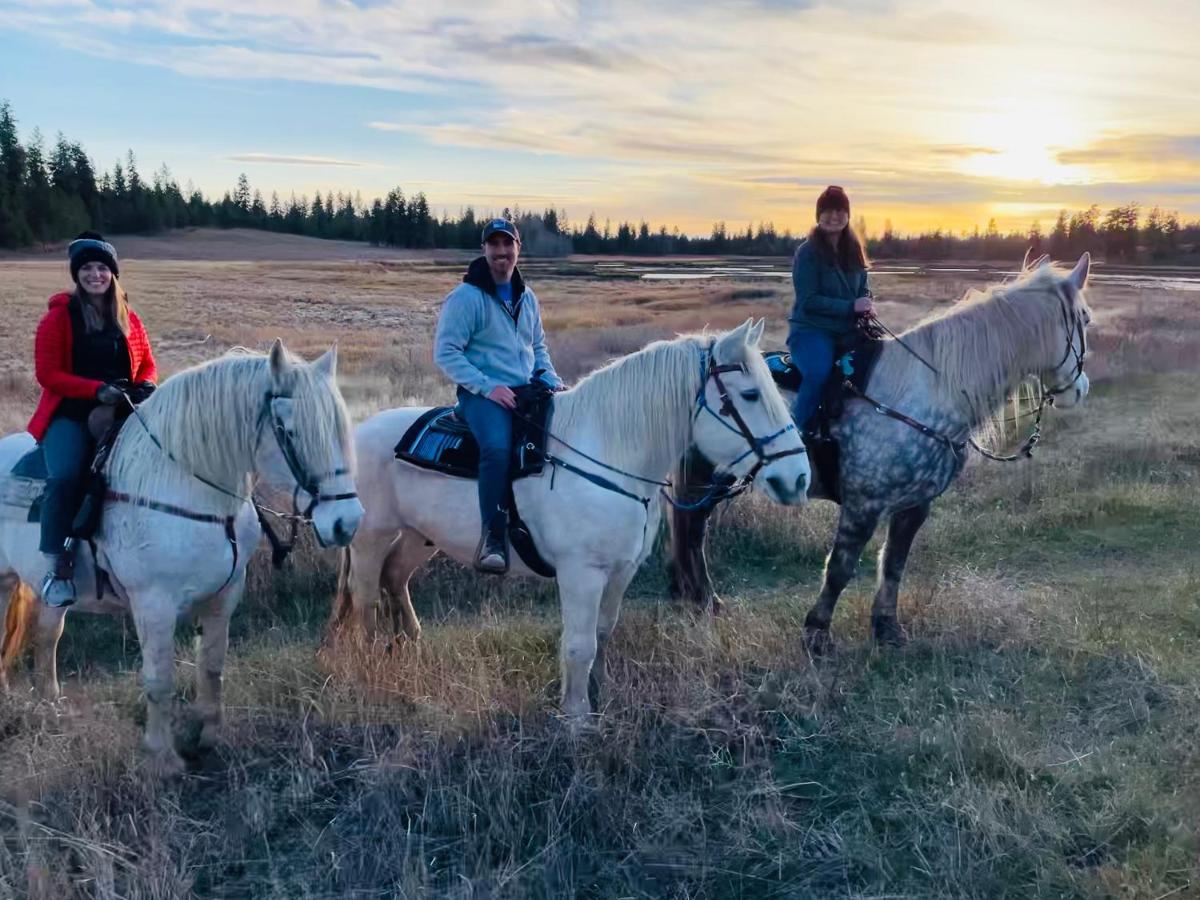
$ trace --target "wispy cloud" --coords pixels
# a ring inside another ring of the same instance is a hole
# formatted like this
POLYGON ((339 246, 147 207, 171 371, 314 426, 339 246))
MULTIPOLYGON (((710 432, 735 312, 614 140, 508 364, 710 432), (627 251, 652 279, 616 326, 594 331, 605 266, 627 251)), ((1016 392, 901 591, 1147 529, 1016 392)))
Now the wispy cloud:
MULTIPOLYGON (((1159 0, 1142 0, 1139 18, 1102 13, 1078 0, 1053 5, 1024 0, 963 11, 936 0, 741 0, 737 2, 517 0, 419 2, 415 0, 259 1, 248 12, 240 0, 143 0, 137 7, 105 0, 7 0, 0 25, 105 58, 163 67, 193 78, 245 83, 299 82, 374 89, 359 121, 372 139, 462 152, 499 148, 527 162, 518 182, 532 195, 554 196, 559 185, 538 183, 548 165, 575 164, 558 197, 571 204, 662 204, 702 221, 794 206, 810 214, 799 193, 830 181, 848 184, 868 205, 973 204, 1074 196, 1077 188, 1056 183, 1064 166, 1089 183, 1179 186, 1196 173, 1200 142, 1193 127, 1171 134, 1195 109, 1189 92, 1191 36, 1200 31, 1200 8, 1159 0)), ((265 165, 364 168, 352 133, 311 146, 329 156, 294 153, 239 153, 229 160, 265 165)), ((411 183, 426 173, 407 171, 411 183)))
POLYGON ((251 152, 226 156, 225 159, 237 162, 302 166, 318 166, 359 168, 368 167, 372 164, 348 160, 319 156, 289 155, 251 152))

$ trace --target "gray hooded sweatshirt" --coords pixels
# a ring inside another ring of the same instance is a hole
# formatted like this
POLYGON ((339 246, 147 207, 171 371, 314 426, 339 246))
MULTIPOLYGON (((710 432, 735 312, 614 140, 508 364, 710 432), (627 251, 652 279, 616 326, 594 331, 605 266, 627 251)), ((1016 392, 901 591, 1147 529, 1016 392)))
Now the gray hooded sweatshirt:
POLYGON ((512 281, 513 308, 511 313, 495 293, 495 285, 484 256, 473 261, 461 284, 446 297, 437 324, 434 346, 434 361, 453 382, 474 393, 485 396, 498 386, 514 387, 528 383, 536 370, 544 370, 541 377, 554 387, 563 385, 550 360, 536 294, 524 284, 519 272, 514 270, 512 281))

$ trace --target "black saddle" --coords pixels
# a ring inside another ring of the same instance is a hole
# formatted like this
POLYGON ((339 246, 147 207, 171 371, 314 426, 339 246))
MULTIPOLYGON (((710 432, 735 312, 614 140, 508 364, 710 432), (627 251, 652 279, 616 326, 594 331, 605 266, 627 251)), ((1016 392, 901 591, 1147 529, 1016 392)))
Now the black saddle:
MULTIPOLYGON (((821 486, 830 499, 840 502, 839 446, 831 435, 831 426, 842 414, 849 385, 861 392, 865 393, 884 342, 857 333, 840 351, 835 360, 831 376, 826 383, 818 409, 807 423, 801 423, 811 464, 816 470, 821 486)), ((804 378, 786 351, 770 351, 763 354, 776 386, 781 389, 796 392, 804 378)))
MULTIPOLYGON (((546 465, 547 436, 553 412, 553 392, 535 378, 532 383, 514 389, 517 405, 513 419, 513 443, 510 461, 510 483, 507 501, 509 512, 508 535, 510 543, 527 566, 534 572, 545 577, 554 577, 556 571, 539 553, 528 528, 519 516, 511 485, 512 481, 541 473, 546 465)), ((408 429, 395 447, 395 458, 423 468, 462 478, 478 478, 479 446, 464 418, 456 413, 456 407, 436 407, 421 415, 408 429)))
MULTIPOLYGON (((417 466, 457 477, 478 478, 479 452, 478 445, 465 420, 457 412, 457 407, 435 407, 422 414, 409 428, 394 448, 396 458, 417 466)), ((553 411, 553 393, 537 384, 516 388, 517 406, 513 419, 513 444, 509 476, 513 480, 542 473, 545 465, 546 437, 553 411)))

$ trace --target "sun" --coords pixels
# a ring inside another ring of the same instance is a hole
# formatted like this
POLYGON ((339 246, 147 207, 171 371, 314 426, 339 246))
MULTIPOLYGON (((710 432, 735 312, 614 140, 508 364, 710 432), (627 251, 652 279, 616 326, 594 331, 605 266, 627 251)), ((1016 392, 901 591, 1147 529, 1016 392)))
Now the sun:
POLYGON ((1014 101, 1005 104, 997 111, 979 115, 970 124, 969 146, 979 149, 962 158, 960 165, 963 172, 977 177, 1018 182, 1038 182, 1044 184, 1075 184, 1089 182, 1089 173, 1083 166, 1060 163, 1058 155, 1061 151, 1084 144, 1082 131, 1065 110, 1031 102, 1014 101))

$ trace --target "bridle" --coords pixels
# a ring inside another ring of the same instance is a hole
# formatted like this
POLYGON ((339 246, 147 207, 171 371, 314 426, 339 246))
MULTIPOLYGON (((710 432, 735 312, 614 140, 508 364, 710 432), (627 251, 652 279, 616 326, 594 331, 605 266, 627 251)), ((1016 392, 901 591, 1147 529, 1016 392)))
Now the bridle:
MULTIPOLYGON (((696 407, 690 419, 693 423, 706 411, 725 427, 739 435, 747 442, 748 449, 727 465, 733 467, 752 453, 758 460, 748 474, 732 482, 728 479, 715 480, 709 485, 703 498, 695 504, 680 503, 667 492, 673 486, 672 481, 641 476, 608 464, 580 450, 548 430, 547 437, 562 445, 584 459, 608 471, 642 483, 658 486, 664 498, 677 509, 694 509, 701 505, 731 498, 748 489, 761 468, 775 460, 807 452, 804 447, 770 453, 765 452, 766 447, 785 434, 797 428, 791 421, 772 434, 762 438, 756 437, 733 402, 721 376, 728 372, 747 372, 743 364, 716 364, 714 339, 700 354, 700 384, 696 397, 696 407), (706 388, 711 379, 719 392, 720 406, 716 411, 707 401, 706 388)), ((620 486, 601 474, 583 469, 546 451, 543 458, 554 467, 559 467, 578 475, 598 486, 637 501, 647 508, 651 499, 620 486)), ((529 424, 534 423, 514 410, 514 415, 529 424)))
MULTIPOLYGON (((272 548, 272 562, 277 569, 295 547, 301 522, 311 522, 319 502, 333 502, 358 498, 357 490, 331 494, 321 494, 320 485, 323 480, 349 475, 349 468, 341 467, 320 475, 310 473, 304 466, 292 436, 289 432, 276 405, 276 401, 293 399, 285 395, 268 393, 258 425, 260 437, 264 418, 269 416, 271 429, 281 454, 294 481, 292 493, 292 511, 289 515, 275 511, 255 499, 251 499, 261 526, 272 548), (290 534, 286 543, 278 536, 265 517, 268 513, 290 522, 290 534), (309 502, 303 510, 300 506, 300 492, 308 494, 309 502)), ((326 546, 320 535, 314 530, 319 545, 326 546)))
MULTIPOLYGON (((1053 370, 1057 372, 1075 355, 1075 367, 1071 377, 1062 385, 1048 388, 1043 375, 1039 374, 1040 401, 1033 415, 1034 421, 1028 434, 1015 453, 1008 455, 997 454, 980 445, 973 437, 963 441, 956 441, 920 422, 871 398, 847 380, 845 384, 848 390, 871 405, 880 413, 902 422, 946 446, 960 458, 968 445, 988 459, 1000 462, 1013 462, 1032 457, 1033 452, 1041 437, 1041 423, 1046 408, 1054 405, 1054 398, 1070 390, 1084 373, 1084 365, 1087 352, 1086 329, 1082 311, 1074 309, 1072 299, 1060 285, 1057 291, 1066 332, 1066 347, 1062 358, 1053 370), (1076 334, 1079 339, 1076 347, 1076 334)), ((890 335, 907 351, 939 377, 941 372, 886 326, 872 313, 860 319, 860 326, 869 333, 873 330, 890 335)))
MULTIPOLYGON (((714 482, 700 503, 706 503, 714 499, 728 499, 748 489, 762 468, 775 460, 808 452, 803 444, 798 448, 770 453, 764 452, 767 446, 789 432, 797 430, 795 423, 791 421, 769 436, 760 438, 755 436, 732 400, 720 375, 731 372, 746 373, 745 364, 717 364, 715 358, 715 341, 701 357, 702 380, 697 395, 693 423, 705 411, 726 428, 741 436, 749 448, 727 465, 731 468, 752 454, 758 459, 749 472, 731 484, 714 482), (707 401, 706 390, 709 379, 716 385, 720 402, 719 408, 715 411, 707 401), (719 490, 720 495, 716 496, 714 489, 719 490)), ((677 508, 686 509, 694 504, 682 505, 668 496, 668 500, 677 508)))

